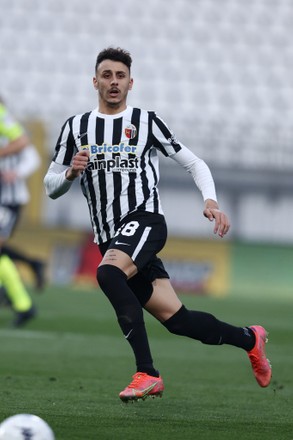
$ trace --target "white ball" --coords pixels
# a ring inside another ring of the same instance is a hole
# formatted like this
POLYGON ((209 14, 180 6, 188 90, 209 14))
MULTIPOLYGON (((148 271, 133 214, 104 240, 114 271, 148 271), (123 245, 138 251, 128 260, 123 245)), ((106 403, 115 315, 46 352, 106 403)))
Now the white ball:
POLYGON ((18 414, 5 419, 0 425, 0 440, 55 440, 54 434, 52 430, 48 424, 44 420, 39 417, 35 415, 29 414, 18 414))

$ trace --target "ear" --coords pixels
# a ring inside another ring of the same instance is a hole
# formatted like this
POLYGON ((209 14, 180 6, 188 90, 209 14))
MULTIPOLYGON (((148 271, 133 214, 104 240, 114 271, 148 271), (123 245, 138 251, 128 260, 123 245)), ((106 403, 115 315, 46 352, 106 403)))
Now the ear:
POLYGON ((96 77, 93 77, 93 84, 95 89, 98 90, 98 82, 96 77))
POLYGON ((133 84, 133 78, 131 78, 129 82, 129 86, 128 90, 132 90, 133 84))

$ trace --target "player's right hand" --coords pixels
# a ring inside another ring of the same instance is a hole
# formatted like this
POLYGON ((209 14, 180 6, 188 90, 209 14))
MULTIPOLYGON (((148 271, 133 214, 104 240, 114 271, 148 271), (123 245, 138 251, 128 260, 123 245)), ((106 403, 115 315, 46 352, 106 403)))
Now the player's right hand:
POLYGON ((87 166, 89 160, 90 154, 88 150, 83 150, 81 151, 80 151, 73 157, 71 166, 67 169, 66 174, 66 179, 69 180, 73 180, 78 177, 79 177, 82 172, 84 172, 87 166))

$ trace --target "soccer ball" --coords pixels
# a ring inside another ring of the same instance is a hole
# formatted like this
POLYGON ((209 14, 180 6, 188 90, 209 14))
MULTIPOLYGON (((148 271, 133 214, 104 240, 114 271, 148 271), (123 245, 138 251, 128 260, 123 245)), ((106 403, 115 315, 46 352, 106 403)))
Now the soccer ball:
POLYGON ((0 425, 0 440, 55 440, 54 434, 52 430, 46 422, 38 416, 30 414, 18 414, 5 419, 0 425))

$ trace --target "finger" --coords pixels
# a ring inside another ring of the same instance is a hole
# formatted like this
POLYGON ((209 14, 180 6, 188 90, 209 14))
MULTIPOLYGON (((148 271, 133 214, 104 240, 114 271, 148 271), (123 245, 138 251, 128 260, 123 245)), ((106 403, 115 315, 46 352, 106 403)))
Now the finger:
POLYGON ((226 219, 225 215, 217 210, 213 210, 212 212, 215 219, 214 234, 218 234, 221 237, 223 237, 225 229, 226 223, 226 219))
POLYGON ((214 220, 214 216, 210 209, 206 208, 203 213, 205 217, 209 219, 211 221, 213 221, 214 220))
POLYGON ((230 228, 230 224, 229 223, 225 225, 224 234, 225 235, 229 232, 230 228))
POLYGON ((218 230, 218 234, 221 238, 222 237, 228 233, 230 227, 228 219, 225 215, 222 214, 221 217, 218 230))
POLYGON ((78 166, 81 164, 87 164, 89 159, 89 151, 87 150, 83 150, 79 152, 73 157, 72 165, 73 164, 77 166, 78 166))
POLYGON ((86 163, 76 160, 73 160, 72 164, 72 168, 78 170, 82 170, 86 167, 86 163))
POLYGON ((219 213, 214 213, 215 223, 214 230, 214 234, 220 233, 219 234, 220 236, 221 218, 221 217, 219 213))
POLYGON ((88 162, 88 158, 85 156, 79 156, 74 158, 74 163, 79 164, 87 164, 88 162))
POLYGON ((215 220, 215 224, 213 230, 214 234, 218 234, 221 238, 228 232, 230 227, 229 222, 229 221, 226 215, 217 209, 210 208, 206 208, 203 213, 205 217, 209 219, 211 221, 215 220))
POLYGON ((90 153, 88 149, 84 149, 84 150, 79 151, 76 156, 84 156, 89 157, 90 155, 90 153))

